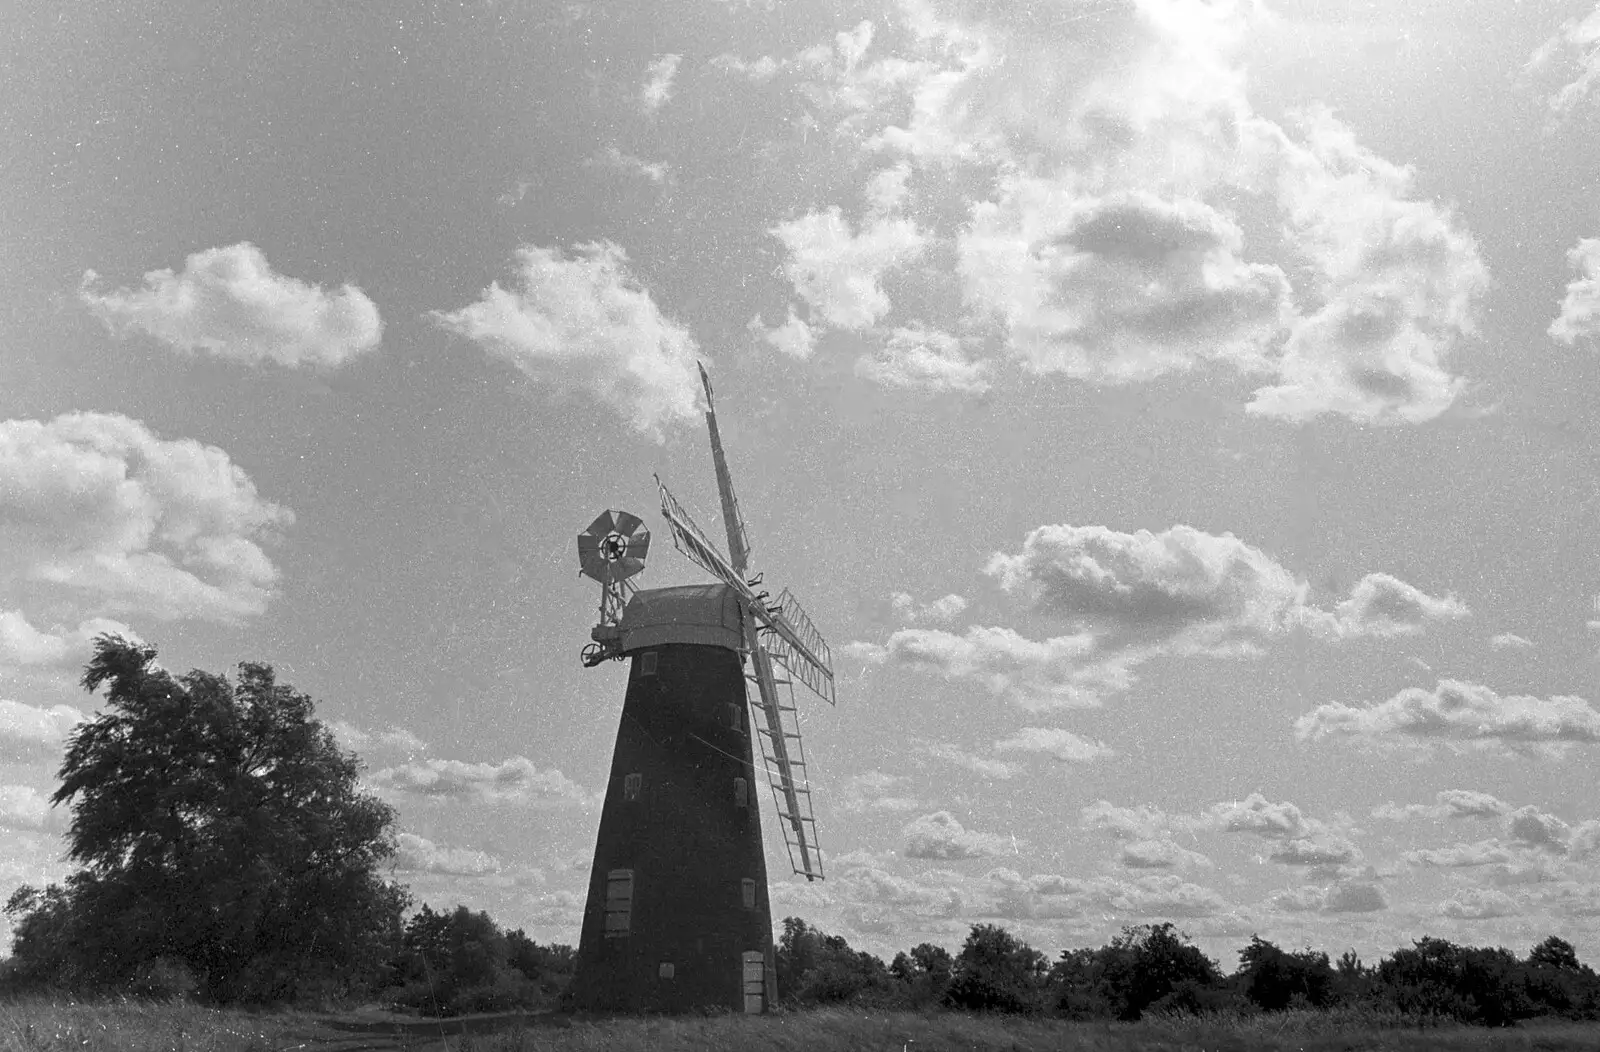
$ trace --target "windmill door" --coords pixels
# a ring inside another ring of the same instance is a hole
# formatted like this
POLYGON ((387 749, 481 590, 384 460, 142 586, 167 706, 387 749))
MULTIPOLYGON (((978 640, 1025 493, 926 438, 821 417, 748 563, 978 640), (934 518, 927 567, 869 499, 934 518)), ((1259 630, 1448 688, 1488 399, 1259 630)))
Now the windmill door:
POLYGON ((742 954, 742 979, 744 1010, 745 1014, 761 1014, 764 1007, 765 979, 765 957, 761 951, 749 951, 742 954))

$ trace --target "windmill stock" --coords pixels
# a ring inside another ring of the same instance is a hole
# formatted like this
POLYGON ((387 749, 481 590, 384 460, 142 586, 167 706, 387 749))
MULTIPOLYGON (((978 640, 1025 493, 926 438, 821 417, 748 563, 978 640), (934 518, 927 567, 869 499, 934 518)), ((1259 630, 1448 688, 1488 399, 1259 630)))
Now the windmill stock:
POLYGON ((578 539, 580 570, 602 584, 599 620, 582 655, 587 668, 612 660, 629 660, 628 683, 602 812, 570 996, 573 1009, 618 1012, 674 1012, 719 1008, 748 1013, 764 1012, 776 999, 771 913, 755 781, 757 745, 794 872, 815 881, 824 877, 792 684, 798 682, 831 704, 836 701, 829 646, 787 588, 774 600, 750 570, 750 546, 718 430, 710 381, 702 368, 707 423, 729 553, 724 556, 657 477, 662 512, 677 550, 716 579, 717 583, 643 590, 633 584, 648 552, 651 535, 637 515, 604 511, 578 539))

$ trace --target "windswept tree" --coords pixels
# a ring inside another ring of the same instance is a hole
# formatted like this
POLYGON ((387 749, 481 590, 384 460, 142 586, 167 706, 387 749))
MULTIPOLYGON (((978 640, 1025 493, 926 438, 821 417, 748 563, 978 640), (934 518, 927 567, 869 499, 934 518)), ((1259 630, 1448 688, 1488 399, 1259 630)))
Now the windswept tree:
POLYGON ((359 764, 313 715, 313 699, 277 682, 269 665, 241 663, 237 682, 198 670, 177 677, 155 665, 156 649, 106 634, 98 638, 82 684, 91 694, 105 688, 103 711, 70 735, 53 803, 70 805, 69 858, 83 867, 60 888, 20 890, 7 908, 15 919, 14 951, 21 973, 42 981, 92 986, 137 984, 141 975, 182 965, 203 993, 218 1001, 271 1001, 383 982, 379 971, 398 940, 406 892, 380 876, 380 867, 394 855, 393 808, 358 790, 359 764))

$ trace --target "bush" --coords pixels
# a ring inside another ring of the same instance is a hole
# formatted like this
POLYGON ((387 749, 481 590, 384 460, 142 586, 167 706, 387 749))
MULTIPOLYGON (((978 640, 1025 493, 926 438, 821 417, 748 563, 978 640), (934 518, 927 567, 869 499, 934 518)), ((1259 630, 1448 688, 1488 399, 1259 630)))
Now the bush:
POLYGON ((775 957, 779 995, 786 1002, 798 1005, 811 1005, 888 1000, 892 989, 888 970, 881 959, 869 953, 853 950, 843 937, 830 935, 809 926, 800 918, 790 917, 783 920, 784 929, 776 948, 775 957))
POLYGON ((1043 955, 1002 928, 992 925, 974 925, 955 963, 954 973, 944 997, 944 1003, 950 1006, 975 1011, 1033 1014, 1041 1010, 1046 976, 1049 971, 1048 961, 1043 955))
POLYGON ((1253 935, 1250 945, 1240 951, 1241 968, 1238 974, 1245 996, 1264 1011, 1283 1011, 1294 1002, 1316 1008, 1327 1007, 1334 999, 1334 973, 1326 954, 1308 949, 1290 954, 1271 943, 1253 935))
POLYGON ((1119 1019, 1138 1020, 1145 1009, 1171 994, 1180 984, 1187 983, 1206 988, 1218 986, 1222 978, 1215 963, 1194 946, 1186 942, 1187 936, 1177 931, 1171 922, 1127 928, 1103 950, 1102 985, 1119 1019))

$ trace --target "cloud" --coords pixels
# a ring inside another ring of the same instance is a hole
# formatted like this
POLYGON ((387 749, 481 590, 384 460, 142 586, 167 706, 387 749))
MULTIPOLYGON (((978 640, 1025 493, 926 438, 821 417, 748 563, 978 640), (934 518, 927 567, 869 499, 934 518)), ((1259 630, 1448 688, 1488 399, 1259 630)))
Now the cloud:
MULTIPOLYGON (((221 449, 186 439, 163 440, 137 421, 113 414, 71 413, 47 421, 11 420, 0 422, 0 488, 8 497, 0 506, 0 590, 77 607, 81 616, 136 613, 168 619, 193 617, 231 622, 262 613, 275 590, 278 574, 261 547, 294 519, 289 510, 261 499, 250 479, 221 449)), ((36 646, 41 642, 21 631, 13 620, 13 642, 36 646)), ((72 631, 66 630, 62 645, 72 645, 72 631)))
POLYGON ((1381 637, 1419 633, 1427 623, 1465 617, 1469 611, 1453 597, 1435 598, 1384 572, 1367 574, 1331 612, 1308 604, 1308 586, 1261 550, 1228 533, 1216 535, 1179 524, 1157 534, 1145 529, 1129 534, 1101 526, 1040 526, 1026 536, 1020 554, 995 553, 985 569, 1007 593, 1026 602, 1033 610, 1132 639, 1159 640, 1174 653, 1226 651, 1302 626, 1327 638, 1381 637))
POLYGON ((789 256, 784 268, 797 293, 811 308, 812 316, 840 329, 860 330, 870 328, 892 308, 880 282, 884 272, 910 262, 923 252, 926 240, 913 221, 903 218, 876 218, 855 233, 836 205, 825 212, 814 212, 776 226, 770 232, 781 241, 789 256))
POLYGON ((1193 830, 1203 824, 1186 815, 1168 813, 1153 805, 1140 805, 1129 807, 1114 805, 1107 801, 1102 800, 1081 809, 1080 820, 1084 828, 1107 833, 1119 839, 1139 841, 1166 839, 1171 832, 1193 830))
POLYGON ((1340 882, 1328 887, 1305 886, 1276 893, 1267 901, 1271 908, 1288 912, 1316 912, 1331 914, 1377 912, 1388 908, 1387 897, 1381 885, 1364 882, 1340 882))
POLYGON ((146 272, 144 289, 98 292, 98 274, 86 270, 78 297, 114 331, 137 329, 178 350, 205 353, 250 364, 273 362, 286 367, 336 367, 377 346, 383 331, 377 307, 360 289, 348 284, 333 292, 274 272, 259 249, 247 242, 189 254, 180 274, 168 269, 146 272))
POLYGON ((1468 608, 1452 596, 1437 599, 1387 573, 1371 573, 1362 578, 1352 590, 1350 597, 1338 604, 1330 614, 1318 611, 1305 615, 1312 630, 1329 634, 1336 638, 1359 637, 1381 638, 1417 634, 1429 623, 1463 619, 1469 616, 1468 608))
POLYGON ((1325 833, 1317 836, 1291 839, 1285 842, 1271 853, 1270 860, 1284 865, 1317 867, 1346 866, 1358 862, 1361 857, 1360 851, 1347 839, 1325 833))
POLYGON ((661 438, 662 427, 699 420, 697 346, 688 331, 662 314, 650 294, 631 279, 624 250, 611 242, 577 244, 570 258, 559 249, 525 245, 517 253, 519 273, 511 291, 493 282, 478 302, 453 312, 432 312, 431 317, 445 329, 470 340, 514 365, 524 374, 559 391, 581 391, 613 408, 639 433, 661 438))
MULTIPOLYGON (((1566 254, 1570 265, 1581 272, 1583 276, 1572 281, 1567 287, 1560 313, 1548 328, 1548 335, 1569 346, 1582 339, 1586 340, 1600 337, 1600 238, 1583 238, 1566 254)), ((1596 74, 1600 76, 1600 46, 1596 48, 1596 74)), ((1595 17, 1600 23, 1600 10, 1595 17)))
POLYGON ((1516 860, 1514 854, 1502 844, 1495 840, 1483 840, 1471 843, 1459 843, 1442 848, 1413 850, 1405 853, 1404 858, 1409 862, 1445 868, 1472 868, 1491 865, 1508 864, 1516 860))
POLYGON ((1196 199, 1167 200, 1145 191, 1123 191, 1101 196, 1082 196, 1073 181, 1015 175, 1004 182, 1000 199, 974 205, 971 224, 960 236, 958 246, 964 300, 969 306, 1002 322, 1013 354, 1033 373, 1056 373, 1103 382, 1147 380, 1212 359, 1223 359, 1248 372, 1268 369, 1270 348, 1289 320, 1290 288, 1280 267, 1241 261, 1242 233, 1231 219, 1196 199))
POLYGON ((971 360, 963 353, 960 339, 948 334, 919 326, 894 328, 885 342, 874 351, 859 358, 855 366, 856 375, 884 387, 942 393, 982 394, 990 389, 988 362, 971 360))
POLYGON ((753 317, 747 325, 747 330, 753 338, 759 339, 786 356, 799 360, 809 359, 815 351, 816 335, 806 321, 798 317, 792 304, 788 308, 787 320, 781 325, 770 329, 764 326, 760 315, 753 317))
POLYGON ((1508 649, 1522 650, 1534 648, 1535 644, 1531 641, 1514 633, 1507 632, 1493 636, 1489 641, 1490 647, 1497 650, 1508 649))
POLYGON ((1006 739, 995 742, 994 748, 997 752, 1014 751, 1042 753, 1062 762, 1087 762, 1115 755, 1112 750, 1099 741, 1087 740, 1061 728, 1024 727, 1006 739))
POLYGON ((1227 911, 1227 903, 1215 892, 1170 873, 1154 873, 1130 879, 1103 877, 1081 879, 1041 873, 1025 878, 1015 871, 1003 868, 990 871, 985 877, 996 899, 986 911, 986 915, 1022 919, 1074 919, 1090 913, 1114 913, 1121 916, 1158 916, 1192 918, 1212 916, 1227 911))
POLYGON ((76 726, 88 718, 82 711, 64 704, 49 708, 37 707, 16 701, 0 699, 0 760, 23 762, 55 761, 59 759, 66 738, 76 726))
POLYGON ((1468 889, 1439 905, 1438 911, 1442 916, 1459 919, 1480 920, 1514 915, 1520 912, 1517 902, 1505 893, 1492 889, 1468 889))
POLYGON ((954 860, 991 856, 999 853, 1011 843, 1002 837, 965 829, 948 811, 939 811, 915 819, 904 827, 902 853, 908 858, 954 860))
POLYGON ((1200 853, 1184 848, 1169 839, 1135 841, 1124 844, 1118 856, 1118 862, 1125 867, 1139 869, 1184 868, 1211 865, 1210 859, 1200 853))
POLYGON ((1520 844, 1557 854, 1565 854, 1567 841, 1571 831, 1569 826, 1557 816, 1543 812, 1532 806, 1525 806, 1505 815, 1505 834, 1520 844))
POLYGON ((1304 815, 1300 808, 1290 802, 1274 803, 1259 793, 1252 793, 1243 800, 1214 804, 1206 813, 1212 825, 1227 833, 1248 832, 1269 839, 1285 841, 1304 841, 1325 832, 1325 827, 1320 823, 1304 815))
POLYGON ((965 224, 934 222, 932 235, 956 247, 956 274, 971 321, 992 324, 1007 354, 1035 372, 1061 372, 1102 383, 1132 382, 1213 363, 1263 379, 1251 411, 1298 421, 1329 412, 1377 422, 1420 422, 1444 411, 1463 387, 1447 363, 1458 342, 1474 332, 1473 309, 1489 278, 1474 243, 1445 206, 1413 198, 1412 172, 1373 154, 1325 110, 1297 114, 1289 129, 1252 112, 1241 50, 1265 10, 1258 4, 997 5, 966 0, 901 4, 897 54, 875 52, 871 23, 802 54, 792 66, 812 81, 802 87, 841 144, 854 143, 874 169, 885 155, 916 170, 932 201, 955 191, 967 205, 965 224))
POLYGON ((952 681, 977 683, 995 696, 1005 698, 1030 711, 1098 704, 1105 693, 1125 689, 1132 681, 1125 668, 1097 661, 1093 641, 1086 633, 1035 641, 1004 627, 971 626, 961 635, 941 630, 908 628, 895 631, 883 646, 863 645, 855 651, 871 662, 938 675, 952 681))
POLYGON ((1600 856, 1600 820, 1591 820, 1582 822, 1572 829, 1567 845, 1568 856, 1577 862, 1600 856))
POLYGON ((1374 818, 1401 821, 1417 818, 1438 819, 1482 818, 1499 817, 1512 811, 1510 805, 1487 793, 1469 790, 1445 790, 1436 794, 1437 803, 1432 805, 1414 804, 1398 806, 1391 803, 1380 805, 1371 811, 1374 818))
POLYGON ((1574 745, 1600 743, 1600 715, 1583 698, 1557 695, 1546 699, 1529 696, 1500 696, 1485 685, 1442 679, 1433 691, 1408 687, 1382 703, 1360 706, 1337 703, 1322 705, 1296 722, 1296 734, 1302 741, 1338 737, 1382 745, 1404 744, 1424 748, 1440 746, 1456 749, 1558 751, 1574 745))
POLYGON ((120 621, 104 618, 92 618, 81 621, 74 627, 58 625, 46 630, 41 630, 32 625, 20 610, 0 611, 0 666, 55 666, 86 663, 91 652, 92 640, 100 634, 114 634, 135 641, 140 641, 137 633, 120 621))
POLYGON ((1434 418, 1451 405, 1463 386, 1447 369, 1447 359, 1458 338, 1475 333, 1473 306, 1490 281, 1472 236, 1457 227, 1449 210, 1431 202, 1408 199, 1412 170, 1387 161, 1358 144, 1352 132, 1323 109, 1302 114, 1304 142, 1295 142, 1273 125, 1256 124, 1267 150, 1276 155, 1279 193, 1294 242, 1318 272, 1314 293, 1321 302, 1294 322, 1279 365, 1280 381, 1257 391, 1248 411, 1302 422, 1326 412, 1374 423, 1418 423, 1434 418))
POLYGON ((328 723, 328 729, 334 736, 341 748, 360 754, 379 753, 395 753, 410 755, 426 752, 427 745, 409 730, 392 726, 386 730, 375 732, 368 732, 346 721, 337 720, 328 723))
POLYGON ((458 876, 483 876, 500 872, 501 864, 498 859, 481 851, 443 847, 425 838, 408 833, 400 833, 397 838, 396 869, 403 872, 427 873, 458 876))
POLYGON ((972 772, 984 778, 1006 780, 1014 777, 1023 770, 1017 765, 976 755, 949 743, 932 742, 919 745, 917 751, 924 755, 943 760, 972 772))
POLYGON ((660 56, 649 64, 646 69, 646 79, 640 91, 639 99, 641 107, 646 113, 652 113, 659 109, 671 98, 673 83, 681 58, 678 54, 668 53, 660 56))
POLYGON ((611 144, 599 155, 584 162, 586 166, 601 167, 628 175, 645 179, 658 187, 671 184, 673 180, 671 169, 663 162, 647 162, 636 156, 625 153, 616 146, 611 144))
POLYGON ((771 56, 761 56, 753 60, 746 60, 730 53, 723 53, 715 56, 708 62, 711 68, 743 76, 757 83, 764 83, 771 80, 780 71, 781 64, 771 56))
POLYGON ((1566 119, 1583 103, 1600 79, 1600 5, 1582 19, 1575 18, 1565 21, 1560 30, 1540 45, 1529 59, 1526 72, 1534 73, 1561 62, 1569 79, 1545 100, 1553 121, 1558 124, 1566 119))
POLYGON ((517 756, 496 764, 433 759, 381 769, 370 778, 375 786, 418 796, 441 798, 459 798, 487 804, 516 803, 559 805, 586 805, 591 796, 557 769, 540 770, 527 757, 517 756))
POLYGON ((875 811, 900 812, 916 810, 923 806, 917 798, 905 794, 904 787, 907 779, 876 770, 872 770, 850 777, 843 785, 834 807, 840 812, 855 813, 875 811))
POLYGON ((891 608, 896 615, 909 623, 926 622, 949 624, 965 611, 969 604, 967 598, 953 593, 925 603, 919 603, 910 593, 896 592, 890 595, 891 608))
POLYGON ((0 830, 43 830, 51 816, 51 807, 47 797, 32 787, 23 785, 0 785, 0 830))

